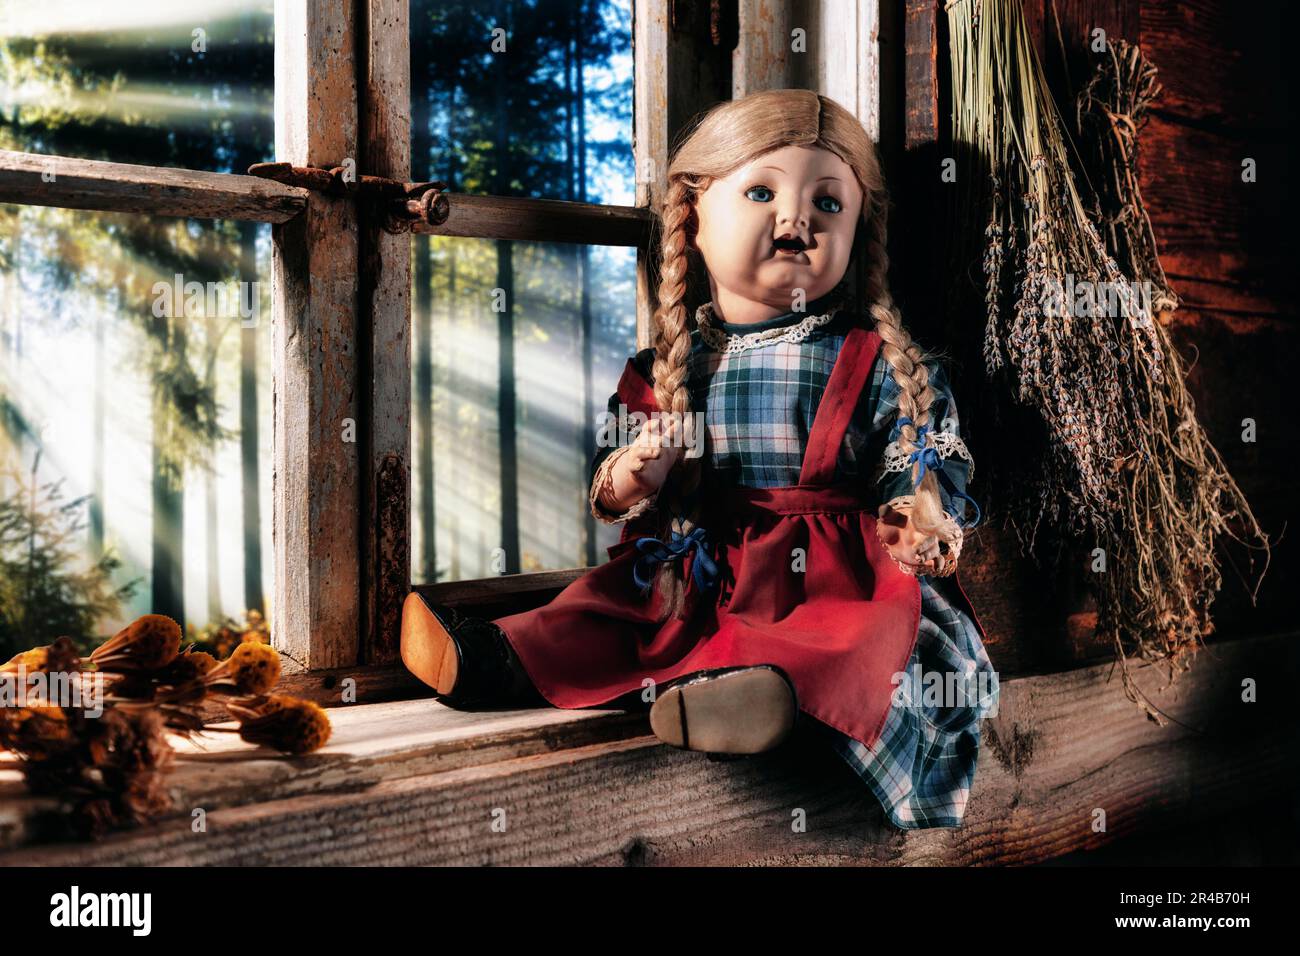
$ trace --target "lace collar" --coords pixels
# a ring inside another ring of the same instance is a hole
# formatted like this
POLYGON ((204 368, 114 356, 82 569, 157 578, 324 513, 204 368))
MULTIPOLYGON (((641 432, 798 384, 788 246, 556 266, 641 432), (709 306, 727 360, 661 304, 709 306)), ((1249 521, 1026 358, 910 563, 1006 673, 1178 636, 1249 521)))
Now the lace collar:
POLYGON ((804 341, 816 330, 828 324, 843 307, 843 302, 839 301, 830 305, 827 311, 821 314, 807 316, 799 322, 744 334, 729 334, 719 327, 713 314, 713 303, 708 302, 698 308, 695 317, 703 341, 713 350, 727 354, 733 354, 782 342, 798 343, 804 341))

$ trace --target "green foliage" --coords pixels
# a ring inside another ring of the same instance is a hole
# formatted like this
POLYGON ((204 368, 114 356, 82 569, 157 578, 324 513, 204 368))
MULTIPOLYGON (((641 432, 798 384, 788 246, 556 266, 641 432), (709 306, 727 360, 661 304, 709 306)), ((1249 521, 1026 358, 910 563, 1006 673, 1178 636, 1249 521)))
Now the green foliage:
POLYGON ((95 629, 98 619, 120 612, 121 603, 135 594, 136 580, 115 588, 111 578, 122 563, 111 551, 87 566, 80 555, 80 540, 85 528, 83 517, 88 496, 64 502, 60 482, 38 483, 35 464, 29 478, 12 469, 0 473, 0 548, 0 661, 30 647, 50 643, 60 636, 69 636, 83 653, 99 643, 95 629))

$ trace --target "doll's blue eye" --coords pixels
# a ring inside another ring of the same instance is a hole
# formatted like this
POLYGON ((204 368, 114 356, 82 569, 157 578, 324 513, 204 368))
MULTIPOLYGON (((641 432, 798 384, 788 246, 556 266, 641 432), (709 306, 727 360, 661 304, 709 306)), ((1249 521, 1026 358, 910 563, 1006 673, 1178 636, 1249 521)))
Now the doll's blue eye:
MULTIPOLYGON (((774 194, 772 190, 765 186, 755 186, 749 188, 744 195, 754 201, 764 203, 772 201, 774 194)), ((837 213, 843 209, 841 204, 834 196, 823 196, 815 200, 815 204, 822 212, 837 213)))

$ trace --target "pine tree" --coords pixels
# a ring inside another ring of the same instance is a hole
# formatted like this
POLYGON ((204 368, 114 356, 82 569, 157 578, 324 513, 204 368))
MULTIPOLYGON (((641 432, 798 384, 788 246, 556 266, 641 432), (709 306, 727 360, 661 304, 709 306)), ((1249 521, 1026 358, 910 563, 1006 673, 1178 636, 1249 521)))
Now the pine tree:
POLYGON ((137 580, 115 588, 112 579, 122 562, 110 549, 88 565, 80 556, 84 545, 85 517, 89 495, 64 502, 61 489, 62 481, 39 484, 35 476, 40 454, 38 450, 30 477, 12 469, 5 473, 0 494, 0 661, 34 646, 52 643, 57 637, 67 635, 86 653, 100 640, 94 629, 98 620, 120 613, 121 604, 135 593, 137 580))

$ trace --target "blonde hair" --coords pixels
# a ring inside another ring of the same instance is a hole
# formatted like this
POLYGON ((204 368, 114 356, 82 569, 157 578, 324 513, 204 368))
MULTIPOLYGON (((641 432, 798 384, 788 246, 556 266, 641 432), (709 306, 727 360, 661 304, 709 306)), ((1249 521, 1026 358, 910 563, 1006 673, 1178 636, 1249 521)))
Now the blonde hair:
MULTIPOLYGON (((701 117, 676 150, 670 163, 660 218, 660 277, 654 323, 654 388, 660 410, 684 414, 690 411, 689 366, 693 320, 685 305, 691 239, 696 228, 696 199, 711 183, 763 155, 788 146, 821 147, 841 158, 853 171, 863 191, 862 215, 848 272, 857 269, 858 289, 882 342, 882 352, 900 389, 899 414, 912 420, 900 430, 900 449, 908 453, 916 448, 916 427, 927 424, 935 394, 929 383, 926 353, 912 340, 893 301, 887 281, 887 195, 874 143, 855 116, 831 99, 806 89, 766 90, 718 104, 701 117)), ((702 458, 681 459, 671 475, 661 500, 661 528, 687 534, 694 526, 699 508, 686 505, 698 488, 702 458)), ((910 517, 915 528, 926 534, 941 534, 946 528, 937 477, 928 469, 916 493, 910 517)), ((665 612, 682 616, 684 587, 680 565, 663 563, 655 585, 665 600, 665 612)))

